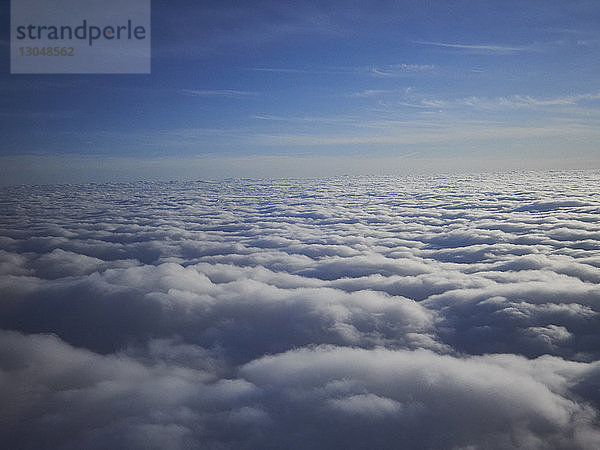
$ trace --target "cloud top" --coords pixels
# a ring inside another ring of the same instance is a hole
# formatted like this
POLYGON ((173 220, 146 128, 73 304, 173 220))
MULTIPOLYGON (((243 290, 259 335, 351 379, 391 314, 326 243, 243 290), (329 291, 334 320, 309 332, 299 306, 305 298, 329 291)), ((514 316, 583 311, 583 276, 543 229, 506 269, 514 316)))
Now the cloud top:
POLYGON ((241 180, 2 188, 0 198, 5 211, 0 224, 0 389, 4 403, 0 441, 6 448, 398 448, 598 448, 600 441, 599 417, 600 349, 600 244, 598 175, 597 171, 407 177, 346 177, 306 180, 241 180))

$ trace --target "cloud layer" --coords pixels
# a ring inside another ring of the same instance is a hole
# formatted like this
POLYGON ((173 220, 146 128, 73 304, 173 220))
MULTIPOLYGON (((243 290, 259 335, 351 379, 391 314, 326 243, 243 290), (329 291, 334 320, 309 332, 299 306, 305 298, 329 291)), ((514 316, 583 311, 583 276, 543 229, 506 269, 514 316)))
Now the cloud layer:
POLYGON ((0 197, 5 213, 0 224, 0 387, 4 401, 0 442, 8 448, 558 448, 598 448, 600 395, 600 213, 599 172, 584 171, 457 176, 337 178, 333 179, 48 186, 3 188, 0 197))

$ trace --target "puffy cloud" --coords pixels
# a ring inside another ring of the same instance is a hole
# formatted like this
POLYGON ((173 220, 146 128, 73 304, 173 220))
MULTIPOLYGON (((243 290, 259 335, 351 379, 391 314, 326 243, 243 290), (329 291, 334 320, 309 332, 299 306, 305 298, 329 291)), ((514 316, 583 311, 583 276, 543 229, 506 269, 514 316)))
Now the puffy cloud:
POLYGON ((21 448, 199 448, 209 446, 232 448, 313 448, 317 447, 350 448, 374 445, 378 448, 417 447, 474 448, 596 448, 600 441, 596 410, 579 395, 599 384, 599 363, 578 363, 548 356, 532 360, 514 355, 456 357, 427 350, 395 350, 324 346, 298 349, 256 359, 231 372, 219 364, 217 356, 197 346, 162 340, 150 340, 147 346, 105 356, 71 346, 51 335, 27 335, 7 331, 1 333, 0 356, 3 362, 1 388, 5 406, 0 414, 5 425, 0 435, 5 446, 21 448))
POLYGON ((318 447, 326 444, 333 434, 337 448, 344 448, 374 445, 378 448, 396 448, 401 445, 410 448, 518 448, 591 448, 599 442, 600 434, 596 428, 596 413, 590 405, 581 402, 570 390, 580 376, 598 365, 570 362, 551 356, 531 361, 516 355, 497 355, 463 358, 437 354, 427 350, 397 351, 380 349, 370 350, 347 348, 320 347, 313 349, 304 349, 261 358, 244 366, 240 372, 258 387, 269 390, 276 398, 271 401, 302 410, 302 417, 310 417, 308 429, 321 428, 312 444, 318 447))
POLYGON ((125 355, 98 355, 87 350, 74 348, 53 336, 40 334, 27 336, 14 332, 1 332, 0 353, 2 360, 2 397, 6 403, 2 411, 2 442, 8 448, 185 448, 189 443, 197 447, 202 440, 210 441, 214 433, 227 440, 225 429, 230 426, 243 428, 260 421, 261 417, 244 416, 239 411, 251 402, 256 390, 248 381, 218 379, 206 359, 207 354, 200 349, 184 348, 171 344, 168 350, 169 358, 146 366, 125 355), (189 362, 185 367, 176 364, 172 354, 185 356, 189 362), (220 432, 211 428, 214 422, 221 428, 220 432), (214 414, 223 416, 219 421, 214 414))
POLYGON ((174 263, 165 263, 157 266, 147 265, 122 269, 112 269, 82 277, 38 282, 40 286, 32 292, 26 292, 5 309, 4 326, 17 325, 21 330, 31 332, 54 332, 71 343, 104 353, 116 351, 130 343, 154 337, 182 337, 188 341, 205 345, 225 347, 229 356, 247 359, 266 352, 282 351, 315 342, 372 346, 388 341, 394 345, 409 345, 414 333, 431 333, 435 315, 413 300, 366 290, 350 293, 327 287, 307 287, 283 288, 248 278, 243 278, 242 274, 252 275, 255 271, 242 271, 234 281, 214 283, 200 271, 205 265, 183 267, 174 263))
POLYGON ((0 387, 6 400, 0 444, 11 448, 398 448, 599 448, 600 368, 600 228, 597 172, 555 172, 396 178, 391 177, 207 182, 18 187, 2 188, 0 198, 7 212, 0 220, 0 387))

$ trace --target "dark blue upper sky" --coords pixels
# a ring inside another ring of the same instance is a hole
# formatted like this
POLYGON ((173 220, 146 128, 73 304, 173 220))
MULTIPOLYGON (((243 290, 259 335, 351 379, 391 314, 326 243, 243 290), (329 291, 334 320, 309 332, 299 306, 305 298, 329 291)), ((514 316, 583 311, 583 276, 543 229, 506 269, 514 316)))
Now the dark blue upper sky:
MULTIPOLYGON (((77 170, 82 181, 98 167, 119 167, 121 177, 128 178, 129 168, 155 164, 145 175, 165 177, 194 176, 196 172, 180 170, 196 164, 198 177, 222 176, 244 174, 242 161, 281 161, 277 166, 264 165, 260 175, 282 175, 281 162, 322 161, 321 167, 344 167, 347 171, 376 170, 392 166, 448 168, 512 167, 521 160, 524 167, 563 166, 599 164, 599 136, 600 2, 593 0, 557 1, 337 1, 169 2, 152 1, 152 73, 148 75, 11 75, 9 64, 9 2, 2 2, 1 88, 3 101, 0 108, 3 141, 0 152, 5 170, 43 181, 44 164, 60 178, 60 170, 77 170)), ((295 170, 292 174, 310 175, 316 166, 307 163, 305 171, 295 170)), ((144 175, 131 171, 133 179, 144 175)))

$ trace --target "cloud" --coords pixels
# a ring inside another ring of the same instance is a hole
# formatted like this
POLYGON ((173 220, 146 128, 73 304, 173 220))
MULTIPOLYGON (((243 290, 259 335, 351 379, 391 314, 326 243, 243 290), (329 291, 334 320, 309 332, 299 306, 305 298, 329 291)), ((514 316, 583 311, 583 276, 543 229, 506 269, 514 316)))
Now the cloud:
POLYGON ((253 97, 257 95, 256 92, 236 90, 226 89, 207 90, 189 89, 183 89, 179 92, 186 96, 195 97, 215 97, 238 98, 242 98, 253 97))
POLYGON ((532 46, 511 46, 503 45, 481 44, 467 44, 451 43, 428 41, 412 41, 416 44, 448 48, 471 52, 478 53, 503 55, 514 54, 514 53, 535 51, 537 49, 532 46))
POLYGON ((354 97, 361 98, 374 97, 383 95, 394 94, 395 92, 396 91, 389 90, 368 89, 356 92, 355 92, 349 96, 354 97))
POLYGON ((2 332, 0 352, 3 363, 2 395, 7 404, 2 413, 3 428, 0 435, 4 446, 23 448, 157 448, 183 448, 190 445, 197 447, 201 439, 210 442, 216 434, 226 439, 225 427, 234 431, 238 423, 243 428, 256 425, 262 419, 258 414, 253 416, 243 409, 255 390, 251 384, 242 380, 216 380, 206 362, 206 356, 201 350, 181 348, 174 344, 166 344, 172 353, 184 352, 188 361, 201 363, 199 368, 182 367, 175 364, 156 363, 144 365, 125 355, 98 355, 87 350, 75 348, 50 335, 25 336, 14 332, 2 332), (215 420, 211 416, 221 410, 223 417, 215 420), (215 430, 211 421, 224 428, 219 431, 215 430), (237 402, 240 408, 229 408, 237 402))
MULTIPOLYGON (((419 108, 451 108, 466 107, 484 110, 519 109, 534 109, 549 110, 573 106, 577 106, 582 109, 585 104, 600 99, 600 94, 596 93, 581 93, 567 96, 562 96, 546 98, 540 98, 529 95, 516 95, 492 98, 473 96, 461 98, 449 99, 438 99, 432 98, 410 99, 409 101, 401 102, 402 106, 407 106, 419 108)), ((593 111, 588 108, 587 111, 593 111)))
POLYGON ((419 73, 431 71, 435 69, 435 66, 430 64, 410 64, 403 63, 399 64, 394 64, 386 66, 380 67, 371 67, 368 69, 371 74, 378 77, 390 78, 391 77, 397 77, 412 73, 419 73))
POLYGON ((483 447, 490 448, 533 448, 570 446, 585 448, 595 445, 600 436, 594 425, 595 417, 592 409, 568 394, 570 387, 577 383, 577 377, 596 366, 569 362, 556 358, 541 358, 535 361, 511 355, 457 358, 422 350, 415 351, 363 350, 347 348, 320 347, 313 349, 304 349, 262 358, 243 367, 241 373, 258 387, 266 387, 282 396, 290 395, 287 401, 297 408, 312 412, 309 429, 322 428, 321 434, 308 435, 312 445, 319 446, 332 439, 336 448, 355 447, 372 444, 379 448, 443 446, 447 448, 483 447), (433 427, 437 433, 429 433, 433 427))
MULTIPOLYGON (((492 127, 487 124, 464 120, 457 120, 453 124, 441 122, 434 124, 422 122, 420 127, 407 128, 400 126, 387 128, 384 133, 365 133, 360 130, 349 133, 338 132, 330 134, 313 132, 301 134, 272 134, 262 133, 254 135, 252 139, 254 144, 273 146, 324 147, 328 146, 367 145, 373 144, 391 146, 456 142, 466 142, 471 144, 475 141, 485 140, 546 138, 569 135, 575 138, 590 138, 598 134, 597 128, 591 125, 574 123, 568 124, 563 124, 559 127, 548 124, 540 124, 536 126, 525 126, 495 123, 492 127)), ((428 103, 427 107, 440 107, 433 103, 428 103)))
POLYGON ((351 66, 321 67, 308 69, 300 68, 256 67, 249 69, 255 71, 288 74, 332 74, 337 75, 360 74, 386 78, 398 77, 429 72, 433 71, 437 67, 432 64, 398 63, 395 64, 364 66, 351 66))
POLYGON ((438 446, 450 448, 478 447, 495 448, 594 448, 600 440, 593 406, 580 400, 577 393, 598 383, 598 363, 574 363, 550 356, 532 360, 508 354, 461 358, 420 350, 413 351, 321 346, 261 357, 242 366, 237 374, 225 375, 212 356, 201 348, 170 341, 151 341, 146 349, 104 356, 71 346, 51 335, 25 335, 14 332, 2 332, 0 343, 3 372, 2 392, 4 400, 2 442, 20 448, 105 448, 111 446, 131 448, 266 447, 313 448, 329 444, 334 448, 357 448, 371 443, 380 448, 438 446))
POLYGON ((555 171, 413 176, 171 182, 3 187, 0 196, 6 211, 0 227, 0 393, 4 401, 0 442, 6 448, 398 448, 597 448, 599 444, 600 279, 598 171, 555 171))

